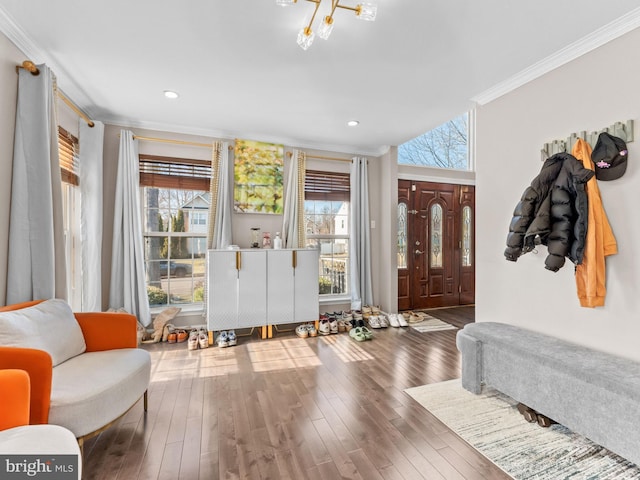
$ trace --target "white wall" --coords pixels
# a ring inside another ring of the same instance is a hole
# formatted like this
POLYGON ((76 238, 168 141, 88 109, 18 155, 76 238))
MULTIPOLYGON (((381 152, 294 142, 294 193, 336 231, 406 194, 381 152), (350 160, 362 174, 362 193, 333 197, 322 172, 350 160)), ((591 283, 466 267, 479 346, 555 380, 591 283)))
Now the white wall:
POLYGON ((640 69, 640 28, 599 48, 479 108, 477 112, 477 187, 476 192, 477 234, 476 321, 498 321, 522 326, 640 361, 639 281, 640 277, 640 216, 637 209, 640 204, 640 69), (522 193, 541 168, 540 149, 545 142, 564 138, 573 132, 599 130, 615 122, 634 119, 636 141, 629 144, 629 162, 626 174, 618 180, 599 183, 604 205, 618 243, 619 254, 607 259, 607 295, 605 307, 594 309, 581 308, 577 299, 573 265, 569 262, 556 274, 544 269, 546 247, 539 248, 539 254, 529 253, 514 263, 506 261, 503 255, 508 228, 514 208, 522 193))

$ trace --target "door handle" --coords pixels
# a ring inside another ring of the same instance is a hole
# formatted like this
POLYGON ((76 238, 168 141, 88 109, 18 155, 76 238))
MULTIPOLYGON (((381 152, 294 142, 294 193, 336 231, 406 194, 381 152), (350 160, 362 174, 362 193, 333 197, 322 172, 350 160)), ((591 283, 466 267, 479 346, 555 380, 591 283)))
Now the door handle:
POLYGON ((425 252, 418 250, 420 249, 416 249, 414 253, 417 255, 420 255, 424 253, 425 252))

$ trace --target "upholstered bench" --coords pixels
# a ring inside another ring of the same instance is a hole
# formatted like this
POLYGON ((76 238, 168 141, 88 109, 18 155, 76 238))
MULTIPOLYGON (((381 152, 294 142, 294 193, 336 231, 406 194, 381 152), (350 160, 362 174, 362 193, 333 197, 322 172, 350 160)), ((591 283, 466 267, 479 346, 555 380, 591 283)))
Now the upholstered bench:
POLYGON ((636 464, 640 465, 640 363, 511 325, 491 322, 467 324, 457 335, 457 345, 462 357, 462 386, 473 393, 480 394, 484 385, 490 386, 636 464))
POLYGON ((102 431, 126 412, 144 395, 144 410, 147 406, 146 395, 150 379, 151 362, 149 353, 137 347, 137 322, 135 316, 124 313, 73 313, 67 303, 61 300, 52 299, 41 302, 33 302, 0 308, 0 369, 13 368, 28 371, 31 383, 30 424, 58 424, 73 432, 81 447, 84 440, 102 431))

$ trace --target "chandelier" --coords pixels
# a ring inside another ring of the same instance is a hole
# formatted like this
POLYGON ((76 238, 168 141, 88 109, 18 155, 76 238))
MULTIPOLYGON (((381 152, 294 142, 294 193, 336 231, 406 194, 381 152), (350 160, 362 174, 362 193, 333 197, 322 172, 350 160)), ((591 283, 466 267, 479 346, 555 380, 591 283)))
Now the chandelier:
MULTIPOLYGON (((354 11, 358 19, 369 21, 374 21, 377 13, 377 5, 370 3, 361 3, 353 7, 340 4, 340 0, 331 0, 331 9, 330 14, 324 17, 317 33, 320 38, 327 39, 332 32, 334 19, 333 18, 334 13, 337 8, 354 11)), ((305 50, 309 48, 313 42, 315 35, 312 26, 322 0, 305 0, 315 4, 315 8, 311 19, 307 25, 301 29, 298 34, 297 41, 298 45, 305 50)), ((276 4, 283 6, 288 6, 297 3, 297 0, 276 0, 276 4)))

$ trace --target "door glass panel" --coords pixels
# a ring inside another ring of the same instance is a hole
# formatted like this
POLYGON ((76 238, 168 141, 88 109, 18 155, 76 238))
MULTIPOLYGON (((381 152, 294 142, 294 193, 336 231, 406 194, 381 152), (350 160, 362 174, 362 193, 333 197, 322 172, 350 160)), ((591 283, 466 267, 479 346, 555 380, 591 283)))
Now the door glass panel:
POLYGON ((431 208, 431 217, 430 221, 431 231, 430 246, 431 244, 430 253, 430 266, 433 268, 442 268, 443 264, 442 253, 442 235, 443 227, 442 223, 443 209, 439 204, 434 204, 431 208))
POLYGON ((398 204, 397 219, 398 224, 397 241, 397 261, 398 269, 406 269, 407 267, 407 204, 403 202, 398 204))
POLYGON ((462 267, 468 267, 472 266, 471 250, 472 228, 472 212, 470 206, 464 206, 462 212, 462 267))

